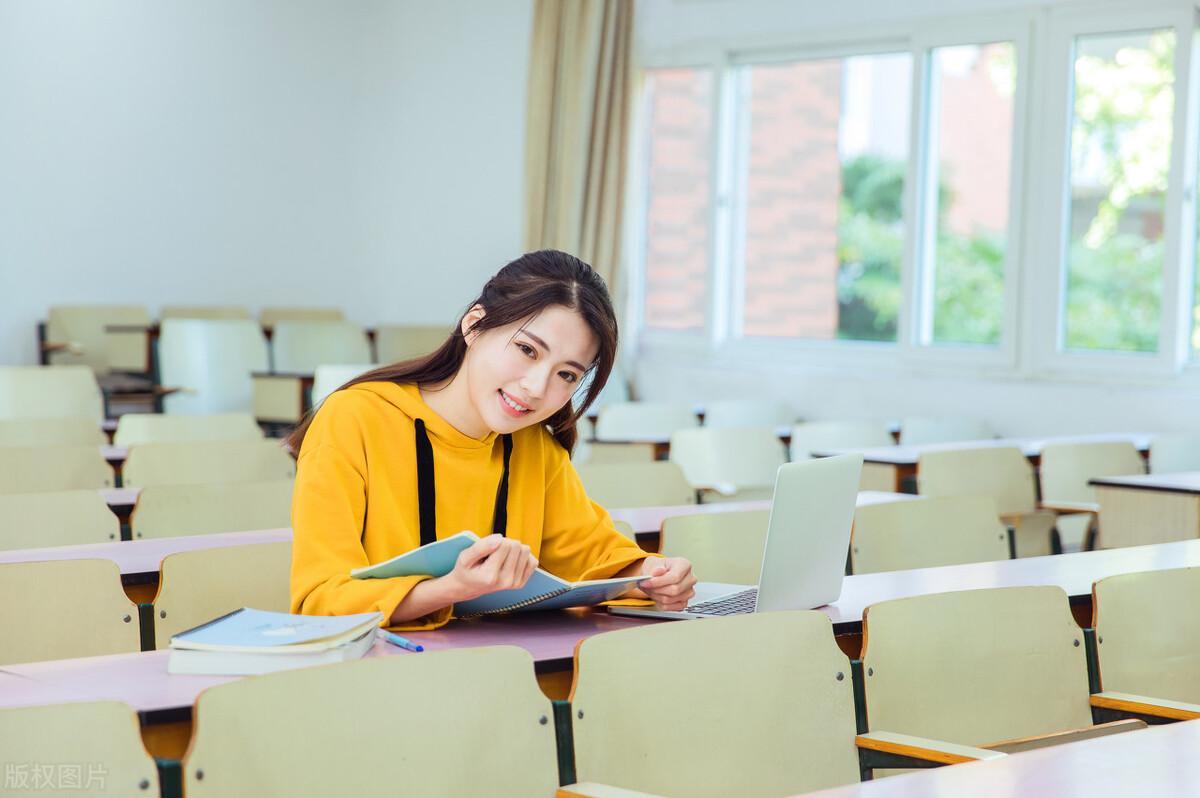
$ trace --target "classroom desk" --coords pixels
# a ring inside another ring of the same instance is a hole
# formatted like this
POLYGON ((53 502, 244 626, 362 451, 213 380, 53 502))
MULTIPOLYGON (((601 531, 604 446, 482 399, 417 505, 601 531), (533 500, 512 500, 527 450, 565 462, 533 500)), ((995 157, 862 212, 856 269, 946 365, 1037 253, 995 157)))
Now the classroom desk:
POLYGON ((927 452, 971 448, 1008 447, 1019 448, 1036 468, 1043 448, 1046 444, 1128 441, 1134 444, 1144 456, 1148 453, 1153 434, 1139 433, 1099 433, 1095 434, 1040 437, 999 438, 982 440, 920 445, 835 449, 814 452, 815 456, 822 457, 850 453, 860 453, 864 456, 863 478, 860 486, 861 490, 873 490, 903 492, 906 481, 915 479, 920 456, 927 452))
POLYGON ((1100 507, 1098 547, 1113 548, 1196 538, 1200 535, 1200 471, 1171 474, 1150 474, 1131 476, 1098 478, 1090 480, 1100 507))
POLYGON ((1015 798, 1019 796, 1052 796, 1056 798, 1126 798, 1130 796, 1176 796, 1195 795, 1200 781, 1200 722, 1196 720, 1151 727, 1147 729, 1031 751, 992 760, 971 762, 804 794, 808 798, 927 798, 931 796, 970 796, 974 798, 1015 798))
MULTIPOLYGON (((656 460, 666 459, 669 455, 670 445, 670 435, 650 435, 625 438, 609 438, 601 439, 593 437, 587 442, 598 445, 609 444, 652 444, 654 448, 654 456, 656 460)), ((774 428, 775 433, 783 445, 790 445, 792 425, 781 425, 774 428)))

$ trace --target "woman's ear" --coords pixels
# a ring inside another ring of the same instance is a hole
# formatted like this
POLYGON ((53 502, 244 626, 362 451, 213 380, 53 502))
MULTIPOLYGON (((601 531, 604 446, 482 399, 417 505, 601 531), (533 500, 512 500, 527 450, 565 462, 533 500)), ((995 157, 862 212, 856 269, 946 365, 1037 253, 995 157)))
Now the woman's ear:
POLYGON ((485 311, 481 305, 477 304, 469 309, 460 322, 461 331, 467 345, 470 345, 479 334, 478 330, 473 330, 474 325, 486 315, 485 311))

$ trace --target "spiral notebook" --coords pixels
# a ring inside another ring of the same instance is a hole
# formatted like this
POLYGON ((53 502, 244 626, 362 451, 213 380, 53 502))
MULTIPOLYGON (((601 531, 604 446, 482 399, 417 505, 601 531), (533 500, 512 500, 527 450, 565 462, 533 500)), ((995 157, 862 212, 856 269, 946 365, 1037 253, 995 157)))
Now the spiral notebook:
MULTIPOLYGON (((544 610, 593 605, 616 598, 647 576, 622 577, 571 583, 537 567, 523 588, 498 591, 454 605, 454 616, 462 618, 513 611, 544 610)), ((352 570, 350 576, 361 579, 422 575, 443 576, 452 570, 460 553, 480 539, 468 530, 447 538, 436 541, 377 564, 352 570)))

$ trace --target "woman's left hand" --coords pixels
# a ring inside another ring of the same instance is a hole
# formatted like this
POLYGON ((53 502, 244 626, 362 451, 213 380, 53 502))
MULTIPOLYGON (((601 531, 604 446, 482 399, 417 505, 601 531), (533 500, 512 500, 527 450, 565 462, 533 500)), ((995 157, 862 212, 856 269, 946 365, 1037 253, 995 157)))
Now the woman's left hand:
POLYGON ((647 557, 642 563, 640 573, 653 577, 640 583, 638 587, 649 598, 655 601, 657 609, 668 611, 679 611, 684 610, 695 593, 694 588, 697 581, 692 572, 692 565, 687 559, 679 557, 647 557))

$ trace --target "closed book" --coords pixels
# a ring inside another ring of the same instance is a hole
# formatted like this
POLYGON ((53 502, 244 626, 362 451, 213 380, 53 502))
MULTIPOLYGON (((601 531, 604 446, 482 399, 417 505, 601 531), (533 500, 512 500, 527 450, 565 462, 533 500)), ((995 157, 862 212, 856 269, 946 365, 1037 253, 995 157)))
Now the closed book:
MULTIPOLYGON (((498 591, 456 604, 453 611, 455 616, 461 618, 512 611, 557 609, 593 605, 616 598, 641 581, 650 578, 644 575, 577 582, 568 582, 538 567, 522 588, 498 591)), ((381 563, 352 570, 350 575, 355 578, 388 578, 419 575, 438 577, 448 574, 453 569, 459 554, 480 539, 468 530, 409 551, 381 563)))
POLYGON ((347 616, 310 616, 271 612, 245 608, 176 635, 171 639, 168 672, 182 674, 250 675, 361 658, 372 645, 382 615, 376 612, 347 616))

